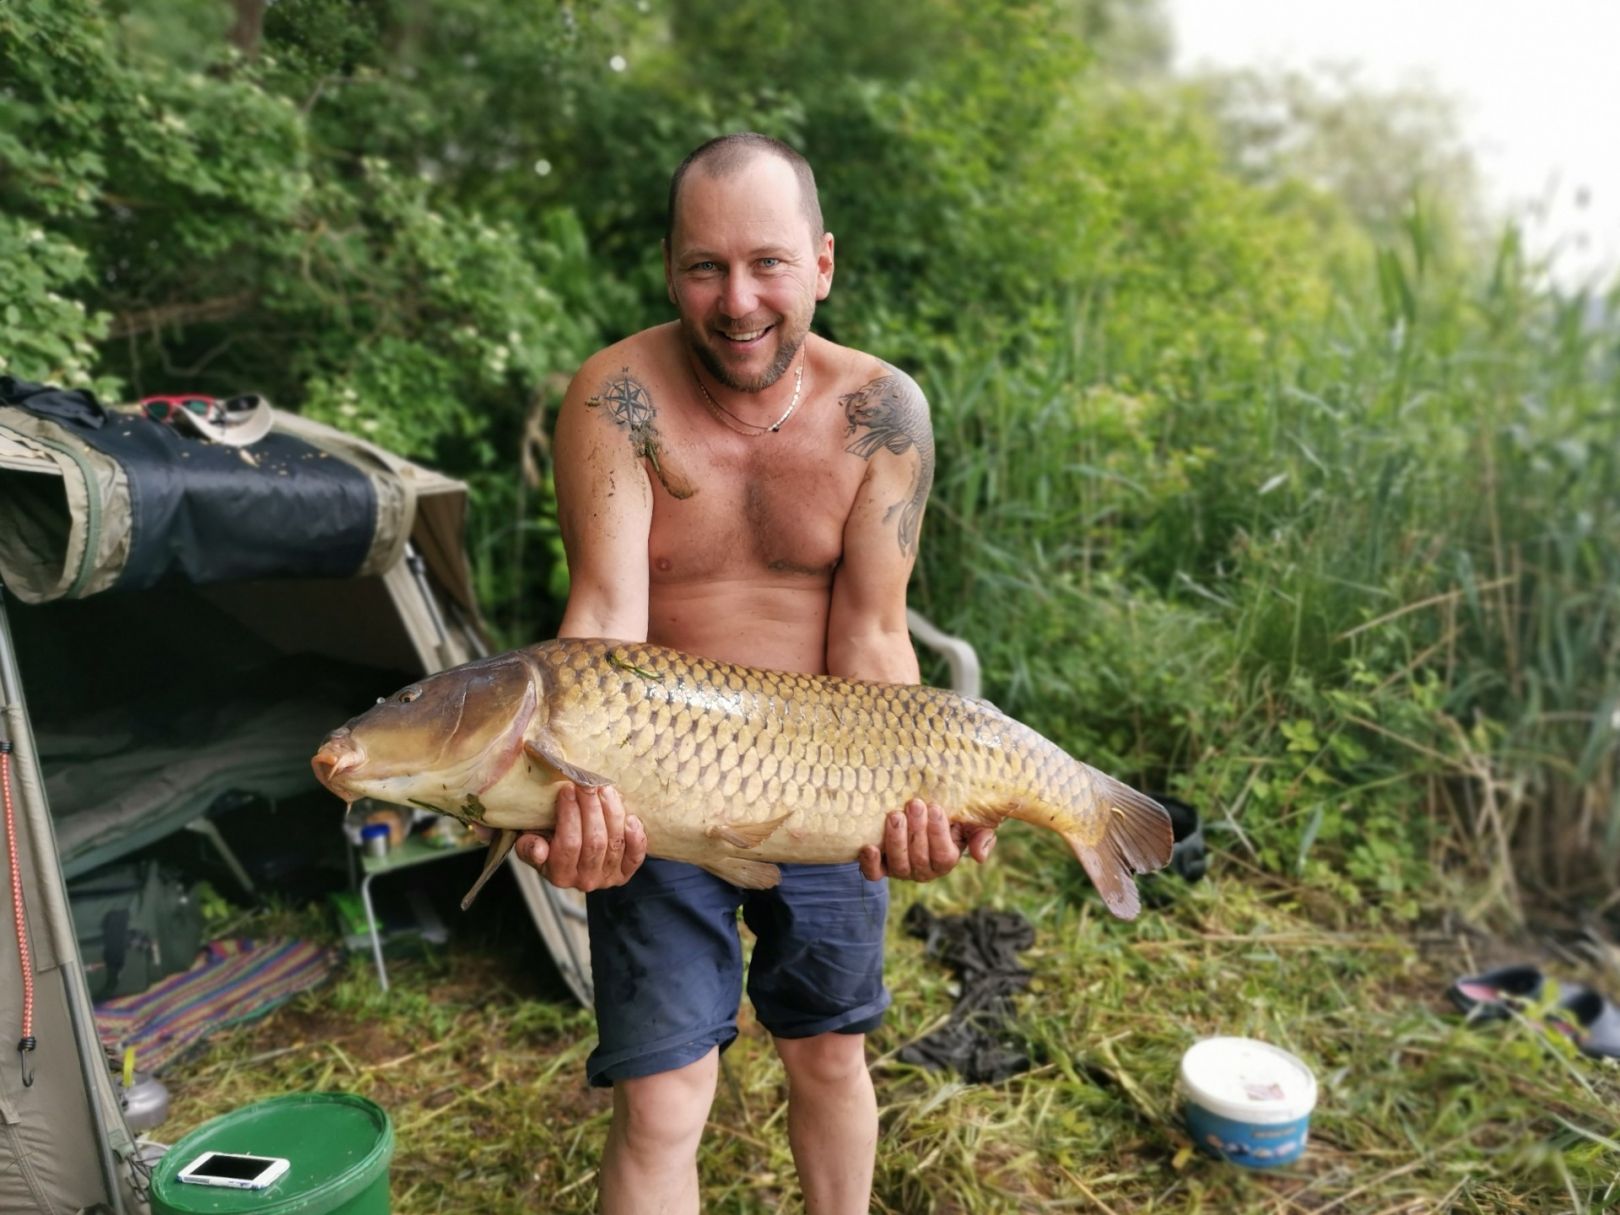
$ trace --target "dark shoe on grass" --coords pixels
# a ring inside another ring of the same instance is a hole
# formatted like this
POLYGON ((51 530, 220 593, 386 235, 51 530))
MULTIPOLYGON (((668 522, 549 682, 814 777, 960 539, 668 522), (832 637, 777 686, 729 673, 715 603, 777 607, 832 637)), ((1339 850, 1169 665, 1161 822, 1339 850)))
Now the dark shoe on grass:
POLYGON ((1600 993, 1581 984, 1561 984, 1558 999, 1546 1015, 1546 1022, 1552 1028, 1566 1034, 1584 1054, 1593 1057, 1620 1057, 1620 1009, 1600 993))
POLYGON ((1172 854, 1167 869, 1178 874, 1188 882, 1197 881, 1205 875, 1207 868, 1207 851, 1199 814, 1195 808, 1173 797, 1158 792, 1149 795, 1167 811, 1171 821, 1173 833, 1172 854))
POLYGON ((1542 995, 1545 985, 1545 977, 1539 968, 1528 964, 1517 964, 1458 979, 1448 990, 1448 995, 1454 1004, 1473 1020, 1488 1020, 1507 1017, 1509 1007, 1524 1007, 1535 1003, 1542 995))

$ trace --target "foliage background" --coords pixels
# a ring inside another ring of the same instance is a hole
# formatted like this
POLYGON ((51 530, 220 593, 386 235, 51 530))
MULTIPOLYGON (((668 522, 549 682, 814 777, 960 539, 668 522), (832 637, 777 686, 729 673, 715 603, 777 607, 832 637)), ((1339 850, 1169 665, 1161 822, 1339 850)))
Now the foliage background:
POLYGON ((1613 890, 1620 854, 1616 769, 1620 491, 1613 437, 1620 405, 1618 298, 1557 295, 1514 237, 1483 222, 1442 104, 1280 81, 1167 79, 1165 26, 1148 0, 916 0, 737 10, 688 0, 547 4, 486 0, 7 0, 0 13, 0 372, 131 396, 160 390, 256 391, 466 477, 476 490, 472 548, 485 609, 511 643, 547 635, 566 589, 549 488, 547 416, 573 368, 598 345, 667 316, 657 251, 668 170, 702 138, 746 126, 793 141, 817 164, 841 275, 817 323, 830 338, 872 349, 918 375, 935 410, 940 470, 913 601, 982 649, 993 699, 1090 759, 1201 806, 1219 844, 1248 866, 1306 878, 1330 921, 1421 916, 1441 875, 1463 875, 1475 906, 1518 912, 1525 885, 1541 895, 1613 890))

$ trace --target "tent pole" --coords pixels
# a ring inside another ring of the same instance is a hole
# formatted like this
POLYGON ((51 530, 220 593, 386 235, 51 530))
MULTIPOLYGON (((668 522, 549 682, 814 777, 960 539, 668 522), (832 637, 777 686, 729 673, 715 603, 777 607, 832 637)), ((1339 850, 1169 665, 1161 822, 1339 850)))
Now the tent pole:
POLYGON ((438 658, 443 667, 455 665, 449 645, 449 635, 435 595, 427 578, 425 562, 411 542, 407 541, 405 552, 406 565, 417 585, 436 633, 438 658))
MULTIPOLYGON (((54 832, 44 796, 43 777, 39 770, 31 724, 27 715, 3 591, 0 587, 0 710, 4 713, 6 737, 13 745, 16 764, 29 772, 20 782, 23 815, 28 824, 27 838, 32 846, 34 866, 44 898, 47 924, 71 924, 69 906, 57 856, 54 832), (38 791, 38 803, 30 806, 29 787, 38 791)), ((111 1145, 112 1128, 104 1121, 101 1084, 107 1083, 107 1069, 96 1032, 87 988, 71 929, 56 933, 53 952, 65 990, 67 1006, 105 1189, 115 1215, 127 1215, 111 1145)), ((127 1126, 120 1126, 125 1142, 130 1139, 127 1126)))

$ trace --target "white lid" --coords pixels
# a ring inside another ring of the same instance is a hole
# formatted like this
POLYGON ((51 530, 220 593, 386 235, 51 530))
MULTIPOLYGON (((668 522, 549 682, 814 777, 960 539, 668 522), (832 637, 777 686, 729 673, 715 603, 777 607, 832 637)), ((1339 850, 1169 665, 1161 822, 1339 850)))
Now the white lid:
POLYGON ((1199 1041, 1184 1053, 1180 1067, 1180 1081, 1187 1095, 1212 1114, 1251 1124, 1274 1124, 1294 1121, 1309 1114, 1316 1103, 1317 1083, 1309 1067, 1293 1054, 1263 1042, 1247 1038, 1219 1037, 1199 1041))

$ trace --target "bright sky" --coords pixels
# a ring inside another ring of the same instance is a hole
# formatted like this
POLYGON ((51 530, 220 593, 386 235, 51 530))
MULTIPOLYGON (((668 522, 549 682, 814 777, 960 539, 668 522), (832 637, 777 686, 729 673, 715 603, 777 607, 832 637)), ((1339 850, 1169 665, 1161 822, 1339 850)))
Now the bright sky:
POLYGON ((1497 212, 1544 216, 1527 220, 1526 233, 1533 250, 1555 250, 1554 275, 1568 287, 1620 273, 1620 0, 1165 0, 1177 44, 1177 71, 1245 66, 1306 69, 1324 62, 1355 62, 1369 84, 1382 87, 1419 79, 1458 99, 1465 136, 1473 148, 1497 212))

